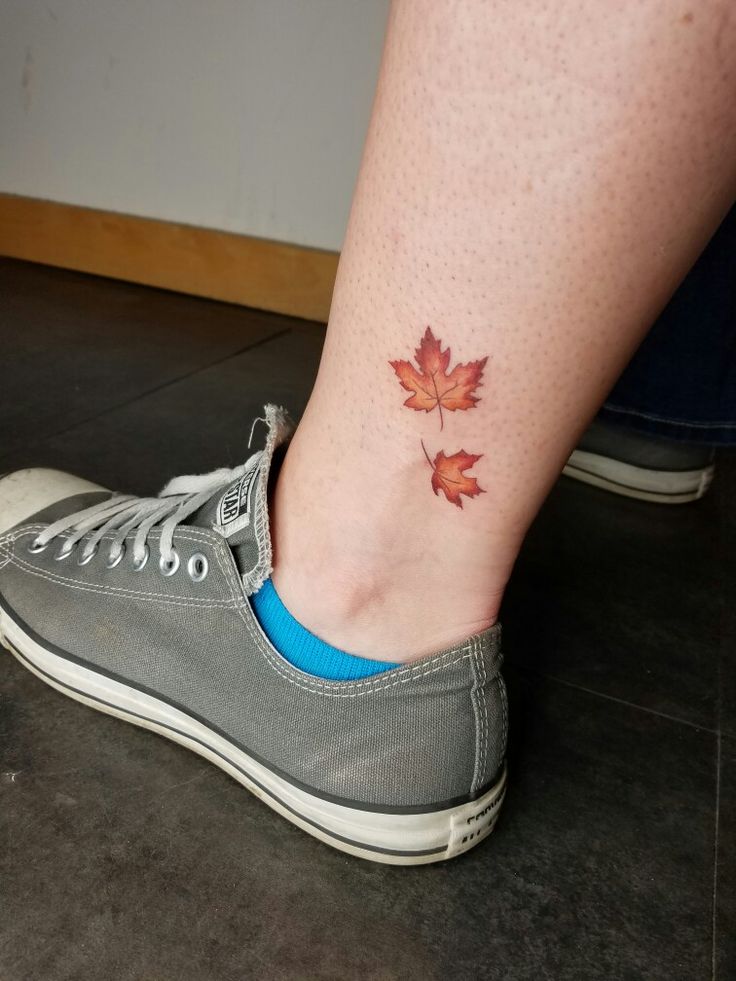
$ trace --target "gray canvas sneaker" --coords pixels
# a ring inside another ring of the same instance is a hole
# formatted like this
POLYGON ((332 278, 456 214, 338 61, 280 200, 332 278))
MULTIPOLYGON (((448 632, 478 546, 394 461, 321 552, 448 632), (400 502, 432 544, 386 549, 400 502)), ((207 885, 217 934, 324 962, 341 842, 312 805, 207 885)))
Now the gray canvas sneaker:
POLYGON ((697 500, 705 494, 712 481, 714 473, 714 450, 710 446, 679 441, 640 433, 626 427, 596 419, 586 431, 563 469, 564 475, 623 496, 659 503, 673 504, 686 503, 697 500))
POLYGON ((271 557, 267 495, 273 453, 290 435, 283 410, 266 406, 266 446, 237 469, 174 479, 157 498, 118 497, 92 483, 51 470, 23 470, 0 479, 0 632, 4 645, 39 678, 70 697, 170 738, 215 763, 287 819, 324 842, 358 857, 396 864, 419 864, 447 859, 463 853, 486 837, 494 826, 505 791, 506 695, 500 672, 499 626, 415 663, 352 682, 325 681, 294 668, 270 645, 253 615, 248 598, 271 573, 271 557))

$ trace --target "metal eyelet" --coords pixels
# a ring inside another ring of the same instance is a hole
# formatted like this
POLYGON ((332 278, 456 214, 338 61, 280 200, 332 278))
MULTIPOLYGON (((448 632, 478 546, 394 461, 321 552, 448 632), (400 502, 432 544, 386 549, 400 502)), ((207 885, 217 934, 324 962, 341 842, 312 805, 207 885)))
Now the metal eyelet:
POLYGON ((123 542, 118 550, 114 555, 111 551, 106 561, 106 569, 112 569, 120 563, 126 552, 126 547, 123 542))
POLYGON ((33 554, 37 554, 44 551, 48 547, 48 543, 39 543, 37 537, 29 543, 27 548, 29 553, 33 554))
POLYGON ((59 552, 53 557, 58 561, 62 561, 66 559, 71 555, 74 550, 74 545, 69 546, 66 542, 62 546, 59 552))
POLYGON ((187 570, 190 577, 193 582, 200 582, 204 580, 208 573, 209 565, 206 556, 201 553, 195 553, 190 558, 187 565, 187 570))
POLYGON ((82 566, 87 564, 96 556, 99 549, 99 544, 95 544, 92 550, 85 554, 83 549, 78 559, 78 565, 82 566))
POLYGON ((159 567, 161 574, 167 577, 175 574, 179 568, 180 560, 178 553, 175 548, 172 548, 171 554, 171 558, 166 559, 162 553, 159 562, 159 567))
POLYGON ((134 558, 132 565, 133 571, 138 572, 144 568, 148 561, 150 555, 150 551, 149 547, 146 543, 144 546, 144 553, 142 559, 139 561, 134 558))

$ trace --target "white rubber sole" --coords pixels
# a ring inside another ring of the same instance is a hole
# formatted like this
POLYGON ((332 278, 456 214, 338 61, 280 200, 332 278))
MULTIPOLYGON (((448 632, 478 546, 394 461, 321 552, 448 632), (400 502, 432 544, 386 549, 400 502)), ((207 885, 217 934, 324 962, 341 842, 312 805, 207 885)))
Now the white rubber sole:
POLYGON ((101 486, 70 474, 52 469, 31 468, 10 472, 0 478, 0 534, 52 504, 78 494, 105 490, 101 486))
POLYGON ((287 781, 199 721, 163 701, 49 651, 23 630, 6 611, 0 609, 0 640, 22 664, 53 688, 91 707, 160 734, 188 748, 220 767, 275 811, 316 838, 341 851, 371 861, 399 865, 425 864, 450 859, 469 850, 489 835, 495 825, 506 788, 505 768, 498 782, 479 799, 442 810, 417 813, 390 813, 339 804, 315 795, 287 781))
POLYGON ((705 494, 713 479, 714 466, 688 471, 658 471, 638 467, 604 456, 575 449, 563 470, 563 474, 577 480, 623 496, 652 502, 672 504, 685 503, 697 500, 705 494))

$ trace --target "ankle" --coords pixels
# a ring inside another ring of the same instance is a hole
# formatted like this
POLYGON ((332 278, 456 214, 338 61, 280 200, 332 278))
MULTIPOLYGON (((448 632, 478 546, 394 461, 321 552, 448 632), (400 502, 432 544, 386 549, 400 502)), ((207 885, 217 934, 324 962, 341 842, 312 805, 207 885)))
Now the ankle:
POLYGON ((414 452, 394 451, 402 438, 400 429, 383 435, 373 429, 347 436, 325 424, 324 414, 313 415, 308 409, 294 436, 278 476, 271 503, 271 527, 274 550, 273 584, 289 613, 322 641, 351 654, 383 661, 408 661, 452 646, 495 623, 503 592, 520 544, 523 528, 491 490, 472 502, 474 507, 460 510, 430 492, 424 459, 414 452))
POLYGON ((495 623, 515 551, 493 565, 484 549, 459 559, 442 539, 422 534, 423 519, 416 520, 410 508, 376 507, 376 495, 351 495, 349 507, 341 507, 339 500, 326 507, 320 498, 304 499, 301 482, 291 480, 288 456, 274 494, 271 516, 274 555, 273 584, 285 607, 302 625, 325 642, 348 653, 380 661, 406 662, 454 645, 495 623))
POLYGON ((356 656, 389 662, 408 662, 454 645, 492 625, 496 620, 503 591, 484 591, 482 596, 465 595, 463 605, 431 600, 434 590, 419 588, 383 575, 369 575, 365 568, 347 571, 332 564, 306 572, 297 567, 276 563, 272 577, 275 588, 287 609, 301 624, 318 637, 331 645, 356 656))

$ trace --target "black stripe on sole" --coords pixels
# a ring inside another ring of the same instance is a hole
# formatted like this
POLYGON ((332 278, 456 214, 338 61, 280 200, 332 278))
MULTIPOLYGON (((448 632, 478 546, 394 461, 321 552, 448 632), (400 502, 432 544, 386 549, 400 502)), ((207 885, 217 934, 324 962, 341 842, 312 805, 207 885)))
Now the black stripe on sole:
POLYGON ((426 814, 449 809, 466 803, 470 803, 482 797, 498 783, 504 768, 503 763, 491 781, 474 793, 427 805, 379 805, 347 799, 318 790, 298 780, 261 757, 247 746, 240 744, 227 733, 199 714, 154 690, 78 657, 58 647, 41 636, 14 611, 0 593, 0 606, 11 620, 41 648, 62 659, 78 665, 100 676, 117 682, 127 687, 137 690, 178 711, 209 729, 285 782, 290 784, 314 797, 345 807, 362 811, 386 814, 426 814))
POLYGON ((176 733, 188 741, 197 743, 224 761, 243 775, 249 783, 256 785, 262 792, 298 818, 314 827, 330 838, 360 849, 376 853, 406 857, 419 857, 447 852, 447 846, 420 850, 405 850, 384 848, 345 837, 334 832, 296 810, 235 762, 205 742, 170 725, 120 707, 67 684, 41 668, 31 660, 17 650, 5 636, 5 642, 15 657, 30 670, 43 676, 58 686, 83 697, 88 700, 110 708, 132 720, 132 724, 148 723, 153 726, 176 733))

